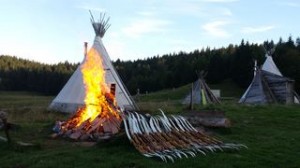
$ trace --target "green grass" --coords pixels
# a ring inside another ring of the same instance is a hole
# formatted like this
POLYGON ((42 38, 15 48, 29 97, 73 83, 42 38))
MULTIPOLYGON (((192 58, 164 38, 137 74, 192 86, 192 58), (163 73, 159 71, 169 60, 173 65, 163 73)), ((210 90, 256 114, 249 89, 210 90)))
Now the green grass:
POLYGON ((149 101, 153 102, 168 101, 178 101, 178 100, 183 98, 187 94, 190 89, 191 85, 186 85, 178 88, 176 88, 169 90, 162 90, 162 91, 145 94, 141 94, 141 95, 135 98, 139 101, 145 102, 149 101))
MULTIPOLYGON (((243 149, 239 151, 229 151, 225 152, 211 153, 206 156, 200 155, 194 158, 184 159, 180 159, 173 163, 165 163, 159 160, 143 157, 130 143, 123 133, 106 142, 102 142, 92 147, 84 147, 65 139, 53 139, 49 138, 52 127, 57 120, 65 120, 68 116, 52 112, 48 112, 46 109, 53 97, 47 97, 30 93, 0 92, 0 110, 3 109, 8 112, 10 121, 20 125, 21 127, 11 131, 11 136, 14 141, 22 141, 36 144, 36 147, 21 147, 0 142, 0 168, 32 168, 47 167, 51 168, 70 167, 112 167, 121 168, 158 167, 162 168, 167 167, 176 167, 180 168, 185 167, 214 167, 219 168, 262 167, 295 168, 300 166, 300 106, 286 106, 282 105, 262 106, 242 106, 235 103, 226 103, 218 106, 198 107, 198 109, 216 108, 225 110, 227 117, 231 119, 233 126, 228 129, 212 129, 214 136, 227 142, 232 142, 241 143, 247 145, 249 149, 243 149)), ((160 107, 168 113, 183 113, 185 108, 178 103, 180 98, 185 95, 184 88, 144 95, 143 94, 138 103, 142 109, 147 110, 151 113, 155 113, 160 107)), ((4 132, 0 132, 2 136, 4 132)))
POLYGON ((217 89, 221 90, 221 97, 225 97, 240 98, 244 92, 245 90, 239 87, 236 83, 229 79, 226 80, 219 84, 212 84, 208 86, 212 89, 217 89))

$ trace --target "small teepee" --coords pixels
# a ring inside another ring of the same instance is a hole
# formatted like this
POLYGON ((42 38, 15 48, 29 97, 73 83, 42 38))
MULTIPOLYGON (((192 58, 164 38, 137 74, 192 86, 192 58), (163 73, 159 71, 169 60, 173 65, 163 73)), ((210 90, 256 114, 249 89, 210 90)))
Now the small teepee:
POLYGON ((279 69, 278 69, 271 56, 267 54, 265 55, 266 59, 262 67, 262 71, 263 69, 264 71, 272 73, 279 76, 283 76, 279 69))
POLYGON ((199 75, 198 73, 198 80, 192 83, 192 87, 190 93, 183 99, 182 104, 187 104, 191 106, 193 105, 191 104, 199 104, 204 105, 209 104, 220 103, 220 102, 217 97, 213 94, 211 90, 206 83, 204 79, 204 75, 202 71, 199 75))
MULTIPOLYGON (((130 110, 137 109, 137 107, 134 102, 114 67, 104 46, 102 42, 102 39, 105 33, 110 26, 110 24, 108 24, 109 18, 106 19, 105 15, 100 14, 100 21, 95 21, 91 13, 91 22, 94 29, 96 35, 91 49, 95 50, 98 55, 103 61, 103 65, 105 72, 105 77, 107 84, 113 91, 115 95, 116 100, 118 108, 126 109, 130 110)), ((65 85, 56 97, 49 106, 50 111, 51 110, 69 113, 74 113, 80 107, 85 106, 84 99, 86 93, 81 70, 81 65, 85 62, 85 58, 79 66, 65 85)), ((87 43, 86 46, 87 49, 87 43)))
POLYGON ((277 67, 273 60, 271 56, 267 52, 266 59, 264 63, 261 68, 257 67, 255 62, 254 75, 253 80, 239 101, 239 103, 250 104, 262 104, 279 103, 288 104, 295 103, 299 103, 299 98, 294 89, 294 80, 284 77, 277 67))

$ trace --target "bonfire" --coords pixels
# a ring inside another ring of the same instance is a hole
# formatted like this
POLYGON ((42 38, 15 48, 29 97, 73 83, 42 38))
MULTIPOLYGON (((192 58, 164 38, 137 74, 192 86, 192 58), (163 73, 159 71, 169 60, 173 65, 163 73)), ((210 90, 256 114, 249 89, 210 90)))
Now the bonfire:
POLYGON ((104 71, 102 60, 96 50, 92 48, 86 55, 84 62, 81 66, 81 71, 83 75, 83 80, 85 87, 86 93, 84 101, 85 102, 85 106, 78 109, 76 113, 68 120, 63 122, 57 122, 57 123, 54 129, 59 135, 66 136, 70 138, 75 140, 79 139, 84 140, 91 139, 108 138, 112 135, 118 133, 120 129, 121 119, 115 98, 115 89, 113 84, 110 89, 107 85, 105 81, 105 69, 104 71))

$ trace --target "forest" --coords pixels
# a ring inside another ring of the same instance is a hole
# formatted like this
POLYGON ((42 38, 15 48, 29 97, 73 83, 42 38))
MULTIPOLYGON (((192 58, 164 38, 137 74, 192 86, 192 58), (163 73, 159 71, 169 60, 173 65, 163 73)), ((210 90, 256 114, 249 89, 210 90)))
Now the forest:
MULTIPOLYGON (((207 72, 206 80, 210 84, 214 84, 221 83, 225 80, 231 80, 243 88, 246 88, 250 83, 253 77, 254 60, 257 60, 259 66, 264 63, 266 50, 270 51, 273 47, 275 50, 272 54, 274 61, 284 76, 288 77, 295 80, 295 88, 298 93, 300 92, 300 40, 299 36, 295 41, 291 36, 284 40, 281 37, 276 43, 273 41, 266 41, 262 44, 251 44, 243 39, 239 45, 231 45, 217 49, 206 47, 208 48, 197 49, 191 52, 180 52, 154 56, 143 59, 124 61, 119 59, 113 62, 115 67, 131 94, 136 94, 138 89, 140 93, 157 91, 158 90, 174 88, 193 82, 197 77, 197 72, 203 71, 207 72)), ((74 64, 67 61, 56 64, 44 64, 33 61, 22 59, 15 56, 0 55, 0 90, 37 92, 46 95, 54 95, 58 93, 79 65, 79 63, 74 64)))

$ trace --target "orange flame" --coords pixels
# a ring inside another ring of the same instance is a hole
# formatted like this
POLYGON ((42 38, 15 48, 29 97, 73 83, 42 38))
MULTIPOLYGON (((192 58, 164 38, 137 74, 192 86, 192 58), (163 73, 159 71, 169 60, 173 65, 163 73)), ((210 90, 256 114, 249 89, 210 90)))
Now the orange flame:
POLYGON ((92 48, 87 54, 87 55, 85 59, 84 64, 82 64, 81 69, 83 75, 83 79, 85 86, 86 93, 84 102, 86 106, 85 110, 81 113, 81 122, 82 122, 88 119, 93 120, 97 117, 102 110, 102 104, 103 106, 105 101, 106 103, 105 93, 108 92, 108 89, 105 82, 105 72, 103 67, 101 58, 98 56, 97 51, 92 48))
POLYGON ((91 48, 87 54, 85 58, 84 62, 81 66, 81 70, 86 93, 84 103, 85 101, 85 107, 79 109, 75 115, 64 124, 64 129, 70 129, 70 127, 79 127, 82 123, 87 122, 91 123, 96 117, 107 118, 113 116, 120 121, 121 119, 113 101, 115 96, 109 93, 109 88, 105 81, 105 72, 100 54, 96 50, 91 48))

